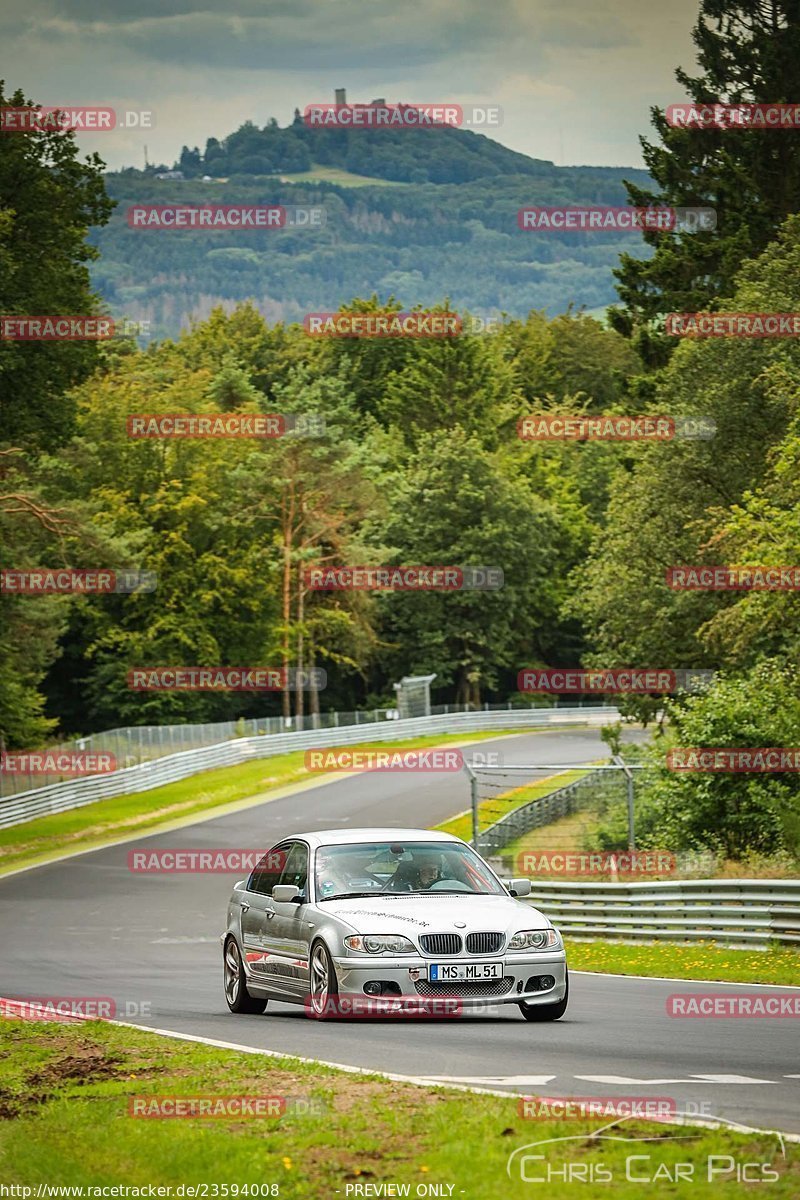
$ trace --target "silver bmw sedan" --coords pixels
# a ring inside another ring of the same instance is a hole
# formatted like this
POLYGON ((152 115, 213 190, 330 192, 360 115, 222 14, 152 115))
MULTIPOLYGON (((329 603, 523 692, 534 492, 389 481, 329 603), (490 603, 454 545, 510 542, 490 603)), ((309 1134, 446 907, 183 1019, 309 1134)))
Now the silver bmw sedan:
POLYGON ((302 1004, 313 1019, 366 1015, 454 1015, 501 1003, 516 1003, 527 1021, 550 1021, 562 1018, 568 1003, 568 972, 562 939, 547 917, 519 898, 530 894, 529 880, 501 880, 471 847, 452 835, 424 830, 371 828, 300 833, 286 838, 265 854, 249 877, 236 883, 229 901, 226 930, 222 937, 225 996, 233 1013, 262 1013, 269 1000, 302 1004))

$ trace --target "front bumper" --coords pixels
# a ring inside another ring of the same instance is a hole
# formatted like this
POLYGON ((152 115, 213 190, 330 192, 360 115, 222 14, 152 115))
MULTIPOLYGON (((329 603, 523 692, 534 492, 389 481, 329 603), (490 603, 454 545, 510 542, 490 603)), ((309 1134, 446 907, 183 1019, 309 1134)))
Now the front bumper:
POLYGON ((422 997, 456 997, 464 1008, 478 1009, 482 1006, 511 1003, 552 1004, 564 999, 567 985, 566 953, 562 950, 551 950, 544 952, 524 952, 485 956, 480 962, 500 962, 503 967, 502 980, 488 981, 463 981, 431 984, 428 979, 428 966, 433 961, 456 965, 475 965, 475 956, 462 956, 442 958, 424 958, 415 955, 387 956, 342 955, 334 957, 340 995, 365 997, 364 985, 371 981, 396 985, 398 990, 386 993, 387 997, 418 1000, 422 997), (530 986, 532 981, 537 981, 544 976, 552 977, 553 982, 549 987, 530 986))

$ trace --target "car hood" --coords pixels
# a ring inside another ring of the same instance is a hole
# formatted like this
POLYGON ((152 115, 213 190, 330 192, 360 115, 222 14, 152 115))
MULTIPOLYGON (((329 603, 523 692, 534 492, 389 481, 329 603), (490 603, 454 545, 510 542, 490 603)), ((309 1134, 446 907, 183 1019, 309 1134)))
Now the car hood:
POLYGON ((461 894, 454 896, 433 893, 429 896, 368 897, 351 899, 326 900, 320 906, 321 910, 346 922, 360 933, 411 933, 472 931, 504 931, 513 928, 545 929, 551 922, 531 905, 504 896, 461 894))

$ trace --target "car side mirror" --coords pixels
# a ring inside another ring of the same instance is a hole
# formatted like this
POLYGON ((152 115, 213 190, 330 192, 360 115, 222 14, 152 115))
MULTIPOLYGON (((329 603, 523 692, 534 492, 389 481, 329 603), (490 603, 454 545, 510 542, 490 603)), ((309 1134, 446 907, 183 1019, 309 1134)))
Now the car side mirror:
POLYGON ((273 887, 271 892, 272 898, 276 903, 283 903, 302 902, 302 892, 296 885, 290 884, 278 884, 273 887))
POLYGON ((246 890, 247 880, 243 879, 236 882, 234 886, 233 890, 237 891, 246 890))
POLYGON ((529 879, 518 879, 506 880, 506 887, 512 897, 520 898, 529 895, 531 891, 531 883, 529 879))

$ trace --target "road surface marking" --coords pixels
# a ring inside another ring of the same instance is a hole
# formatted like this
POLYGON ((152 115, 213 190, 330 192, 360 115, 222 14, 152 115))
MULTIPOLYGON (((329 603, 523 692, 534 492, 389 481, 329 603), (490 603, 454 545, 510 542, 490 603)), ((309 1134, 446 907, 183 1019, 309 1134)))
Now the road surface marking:
POLYGON ((441 1075, 424 1077, 431 1081, 484 1085, 489 1087, 507 1085, 539 1087, 544 1086, 557 1077, 556 1075, 526 1075, 499 1077, 488 1077, 484 1076, 470 1077, 464 1077, 441 1075))
POLYGON ((645 1079, 633 1077, 614 1075, 575 1075, 576 1079, 593 1082, 608 1084, 649 1086, 654 1085, 677 1084, 712 1083, 741 1084, 766 1084, 774 1081, 739 1075, 717 1074, 701 1074, 677 1078, 653 1078, 645 1079))

